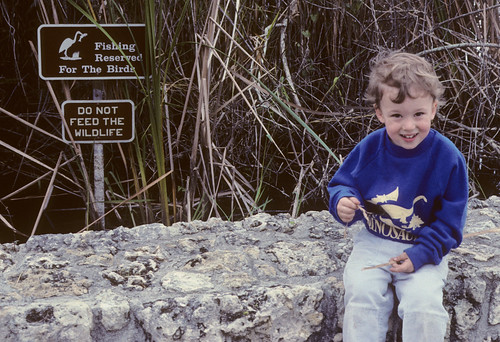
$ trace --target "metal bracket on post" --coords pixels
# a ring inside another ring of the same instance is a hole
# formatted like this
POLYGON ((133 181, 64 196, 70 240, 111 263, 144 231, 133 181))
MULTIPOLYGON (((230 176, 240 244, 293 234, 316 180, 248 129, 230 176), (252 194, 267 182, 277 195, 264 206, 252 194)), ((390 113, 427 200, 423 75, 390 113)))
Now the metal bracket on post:
MULTIPOLYGON (((94 189, 95 205, 97 217, 102 217, 98 224, 100 229, 105 229, 105 218, 101 216, 103 216, 105 212, 104 183, 104 160, 103 143, 93 143, 94 153, 94 189)), ((104 100, 105 95, 103 89, 93 88, 93 100, 104 100)))

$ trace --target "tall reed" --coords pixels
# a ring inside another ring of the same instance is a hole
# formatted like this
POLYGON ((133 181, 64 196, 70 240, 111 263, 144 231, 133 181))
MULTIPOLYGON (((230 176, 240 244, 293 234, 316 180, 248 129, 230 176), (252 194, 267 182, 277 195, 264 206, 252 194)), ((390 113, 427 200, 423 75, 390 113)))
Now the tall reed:
MULTIPOLYGON (((470 168, 471 197, 498 192, 500 143, 498 137, 500 93, 500 6, 494 0, 450 2, 404 0, 399 2, 384 0, 317 1, 213 0, 206 2, 187 0, 102 1, 78 0, 59 2, 40 0, 32 8, 39 16, 38 23, 86 23, 94 20, 99 23, 146 23, 145 69, 152 76, 140 81, 105 81, 107 98, 130 98, 136 103, 136 139, 132 143, 106 145, 107 194, 110 224, 137 224, 160 221, 167 224, 181 220, 206 219, 213 216, 229 219, 241 218, 259 211, 286 211, 295 216, 306 210, 326 208, 326 184, 345 156, 366 134, 380 126, 362 100, 367 81, 368 61, 381 49, 401 49, 420 54, 434 63, 437 71, 446 86, 446 101, 434 123, 435 127, 453 140, 466 157, 470 168), (484 174, 491 175, 492 184, 482 181, 484 174)), ((13 127, 0 126, 3 152, 12 165, 0 171, 3 178, 23 178, 23 182, 1 194, 0 219, 9 223, 6 229, 31 234, 31 229, 17 227, 15 216, 8 211, 14 200, 22 198, 28 189, 40 183, 42 197, 62 195, 80 198, 82 205, 92 211, 91 162, 87 146, 61 144, 59 107, 64 98, 81 99, 87 97, 89 85, 78 82, 37 82, 37 87, 29 88, 23 80, 36 78, 36 70, 26 69, 15 52, 9 57, 15 66, 11 79, 23 86, 7 89, 9 101, 2 101, 0 119, 13 127), (37 105, 18 107, 13 102, 24 98, 37 105), (27 132, 30 139, 16 140, 15 136, 27 132), (47 166, 44 170, 32 167, 41 163, 47 166), (42 113, 34 119, 32 112, 42 113)), ((9 31, 9 43, 27 42, 31 36, 22 34, 24 27, 9 14, 20 6, 2 3, 2 17, 15 29, 9 31)), ((88 216, 87 225, 96 217, 88 216)))

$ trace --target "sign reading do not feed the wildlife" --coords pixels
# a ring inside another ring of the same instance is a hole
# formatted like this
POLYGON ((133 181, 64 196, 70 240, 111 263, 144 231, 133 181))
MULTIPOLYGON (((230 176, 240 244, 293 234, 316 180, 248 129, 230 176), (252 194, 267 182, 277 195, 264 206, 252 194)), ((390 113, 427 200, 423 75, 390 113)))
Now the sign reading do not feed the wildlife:
POLYGON ((145 50, 145 24, 104 24, 100 25, 114 41, 114 43, 97 25, 87 24, 76 25, 72 24, 45 24, 38 27, 38 51, 39 73, 40 77, 45 80, 67 80, 90 79, 94 80, 115 79, 127 79, 144 78, 143 61, 143 54, 145 50))
MULTIPOLYGON (((76 143, 118 143, 129 142, 134 139, 134 105, 132 101, 128 100, 105 100, 85 101, 72 100, 63 102, 62 107, 65 122, 68 127, 72 137, 76 143)), ((68 143, 72 140, 68 136, 63 122, 63 140, 68 143)))

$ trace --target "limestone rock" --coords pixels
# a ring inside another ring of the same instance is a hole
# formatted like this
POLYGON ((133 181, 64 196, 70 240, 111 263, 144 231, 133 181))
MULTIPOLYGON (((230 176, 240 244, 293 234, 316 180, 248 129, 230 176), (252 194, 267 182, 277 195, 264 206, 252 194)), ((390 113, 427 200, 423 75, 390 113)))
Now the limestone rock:
POLYGON ((96 317, 107 331, 116 331, 125 327, 128 323, 130 319, 130 306, 127 297, 115 293, 111 290, 107 290, 97 295, 96 300, 95 309, 96 317))
POLYGON ((55 301, 50 303, 46 302, 42 303, 30 304, 23 306, 2 306, 0 313, 0 340, 5 341, 31 342, 32 341, 76 341, 89 342, 93 340, 91 334, 93 327, 93 316, 89 305, 80 301, 75 301, 59 302, 55 301))
MULTIPOLYGON (((307 212, 295 219, 286 214, 273 215, 260 213, 238 222, 228 222, 214 218, 206 221, 180 222, 168 227, 158 224, 77 234, 33 236, 26 244, 0 244, 0 341, 205 341, 209 342, 250 341, 296 341, 321 342, 342 340, 343 293, 342 272, 352 247, 352 237, 363 227, 359 224, 349 227, 345 236, 345 227, 335 222, 327 211, 307 212)), ((445 288, 444 303, 450 315, 447 342, 485 341, 500 342, 500 234, 481 234, 465 239, 461 246, 450 253, 448 283, 445 288)), ((500 226, 500 198, 494 196, 486 201, 472 200, 465 233, 475 233, 500 226)), ((388 340, 398 340, 400 329, 397 317, 391 317, 393 324, 388 340)))
POLYGON ((495 290, 492 295, 492 301, 488 319, 489 324, 494 325, 498 325, 499 327, 499 332, 500 330, 500 284, 498 284, 495 289, 495 290))

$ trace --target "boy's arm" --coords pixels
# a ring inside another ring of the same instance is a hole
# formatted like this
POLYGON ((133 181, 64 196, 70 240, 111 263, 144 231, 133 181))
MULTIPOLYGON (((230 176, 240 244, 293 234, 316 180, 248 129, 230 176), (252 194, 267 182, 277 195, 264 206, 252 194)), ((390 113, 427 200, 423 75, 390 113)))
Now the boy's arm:
MULTIPOLYGON (((353 172, 357 165, 358 161, 358 155, 355 148, 349 155, 329 183, 327 188, 329 195, 329 211, 338 222, 345 223, 339 215, 337 211, 338 204, 341 198, 346 197, 356 197, 360 203, 361 201, 361 196, 355 185, 355 180, 353 176, 353 172)), ((360 219, 361 219, 362 215, 358 210, 349 224, 351 224, 360 219)))
POLYGON ((444 195, 434 213, 435 220, 428 226, 423 227, 419 235, 416 240, 416 244, 405 250, 413 264, 415 271, 426 264, 439 264, 444 256, 453 248, 459 247, 462 239, 466 216, 468 196, 468 187, 467 172, 465 161, 462 157, 451 173, 444 195))

